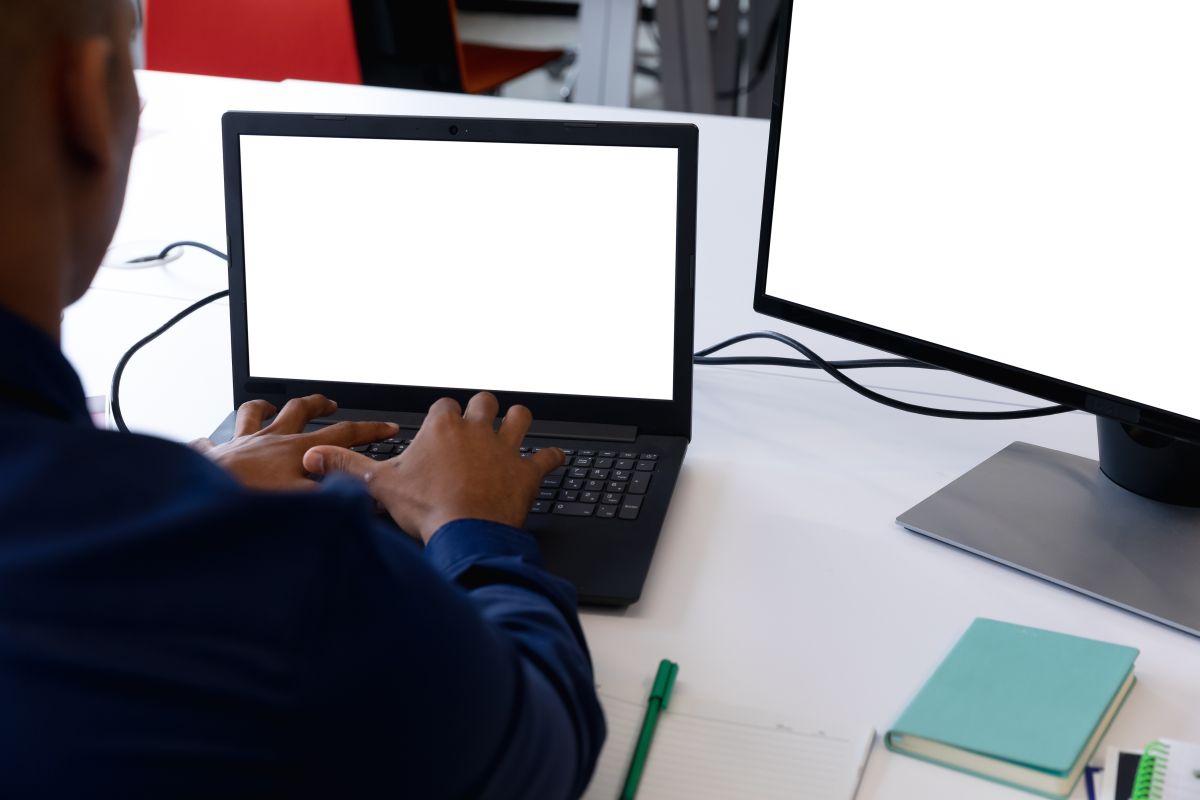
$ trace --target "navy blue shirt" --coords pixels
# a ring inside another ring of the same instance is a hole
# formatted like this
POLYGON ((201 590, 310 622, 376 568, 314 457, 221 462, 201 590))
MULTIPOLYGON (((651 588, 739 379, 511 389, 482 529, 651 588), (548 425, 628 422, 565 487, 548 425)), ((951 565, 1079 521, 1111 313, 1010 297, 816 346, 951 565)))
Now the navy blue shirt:
POLYGON ((245 491, 220 469, 186 447, 153 438, 94 429, 78 379, 51 339, 5 311, 0 315, 0 797, 221 797, 555 798, 579 796, 587 784, 605 733, 572 587, 542 570, 533 538, 506 525, 466 520, 445 525, 423 550, 378 521, 362 488, 350 479, 329 479, 317 493, 269 494, 245 491))

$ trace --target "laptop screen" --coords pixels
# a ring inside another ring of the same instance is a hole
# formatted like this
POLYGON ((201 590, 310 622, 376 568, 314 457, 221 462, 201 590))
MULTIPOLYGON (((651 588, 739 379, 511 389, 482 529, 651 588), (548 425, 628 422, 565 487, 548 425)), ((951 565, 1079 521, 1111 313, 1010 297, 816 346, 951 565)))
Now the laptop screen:
POLYGON ((667 400, 672 399, 679 151, 674 148, 242 135, 240 139, 249 371, 252 377, 667 400))

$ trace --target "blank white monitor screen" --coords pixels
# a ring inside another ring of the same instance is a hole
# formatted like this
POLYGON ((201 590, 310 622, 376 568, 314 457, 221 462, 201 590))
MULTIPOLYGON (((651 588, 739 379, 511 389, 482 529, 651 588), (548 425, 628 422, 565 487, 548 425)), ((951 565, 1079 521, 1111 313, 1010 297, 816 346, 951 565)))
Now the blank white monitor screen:
POLYGON ((766 294, 1192 418, 1200 418, 1200 370, 1194 369, 1200 268, 1200 2, 1180 0, 796 0, 792 17, 766 294))
POLYGON ((245 135, 240 136, 249 366, 251 376, 374 384, 464 388, 668 400, 673 398, 678 150, 671 148, 245 135))

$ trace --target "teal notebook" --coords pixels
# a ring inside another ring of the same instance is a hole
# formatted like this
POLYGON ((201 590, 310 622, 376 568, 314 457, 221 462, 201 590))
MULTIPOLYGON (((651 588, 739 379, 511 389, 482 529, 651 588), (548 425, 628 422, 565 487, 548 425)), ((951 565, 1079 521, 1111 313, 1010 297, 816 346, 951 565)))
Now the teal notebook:
POLYGON ((889 749, 1050 797, 1067 797, 1135 681, 1132 671, 1137 649, 986 619, 976 619, 884 738, 889 749))

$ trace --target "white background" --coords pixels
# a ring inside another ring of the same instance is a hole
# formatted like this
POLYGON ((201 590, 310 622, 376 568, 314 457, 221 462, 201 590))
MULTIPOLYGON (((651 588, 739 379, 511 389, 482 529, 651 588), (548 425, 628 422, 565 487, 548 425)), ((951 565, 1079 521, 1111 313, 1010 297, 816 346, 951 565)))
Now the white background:
POLYGON ((1200 371, 1194 370, 1200 266, 1200 4, 1190 0, 797 0, 793 17, 768 284, 768 294, 1200 419, 1200 371))
POLYGON ((561 145, 245 136, 241 137, 250 374, 266 377, 661 399, 672 399, 676 242, 677 153, 674 149, 561 145))

